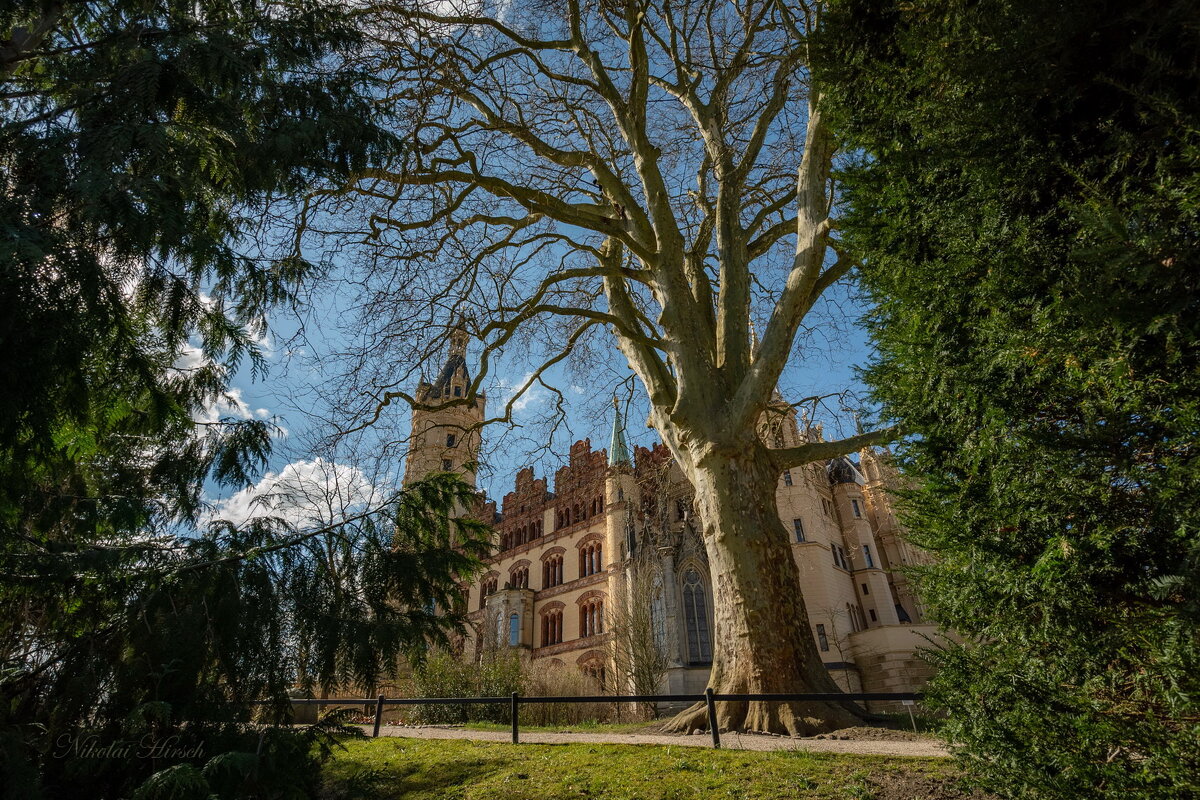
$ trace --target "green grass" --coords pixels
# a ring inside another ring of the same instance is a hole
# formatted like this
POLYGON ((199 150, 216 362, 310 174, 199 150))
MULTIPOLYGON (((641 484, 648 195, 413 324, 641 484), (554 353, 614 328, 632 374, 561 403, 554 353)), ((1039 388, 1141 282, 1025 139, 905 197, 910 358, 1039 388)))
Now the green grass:
POLYGON ((454 740, 379 739, 349 740, 327 765, 324 797, 328 800, 659 800, 735 798, 739 800, 909 800, 977 797, 958 788, 958 774, 950 760, 819 754, 794 751, 758 752, 707 749, 681 746, 575 744, 561 745, 520 745, 454 740))

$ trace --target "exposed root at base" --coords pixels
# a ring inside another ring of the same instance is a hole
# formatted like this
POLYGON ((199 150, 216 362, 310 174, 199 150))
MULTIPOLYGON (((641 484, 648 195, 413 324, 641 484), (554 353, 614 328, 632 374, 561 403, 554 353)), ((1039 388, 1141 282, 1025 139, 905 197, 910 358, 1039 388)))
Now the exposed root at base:
MULTIPOLYGON (((804 737, 860 725, 864 723, 864 717, 839 704, 823 702, 717 702, 717 727, 722 731, 755 732, 804 737)), ((662 725, 663 732, 690 733, 697 730, 708 731, 709 727, 706 703, 696 703, 662 725)))

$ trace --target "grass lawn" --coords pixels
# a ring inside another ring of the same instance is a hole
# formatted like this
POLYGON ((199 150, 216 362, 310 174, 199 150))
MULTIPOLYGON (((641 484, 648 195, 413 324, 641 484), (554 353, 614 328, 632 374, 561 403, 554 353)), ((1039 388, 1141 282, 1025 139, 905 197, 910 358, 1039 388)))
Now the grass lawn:
POLYGON ((371 740, 349 740, 326 766, 325 800, 573 800, 690 800, 694 798, 736 798, 748 800, 791 800, 827 798, 845 800, 979 800, 986 796, 961 789, 956 770, 950 760, 821 754, 790 751, 759 752, 705 749, 677 746, 579 744, 557 745, 518 745, 471 741, 382 738, 371 740))

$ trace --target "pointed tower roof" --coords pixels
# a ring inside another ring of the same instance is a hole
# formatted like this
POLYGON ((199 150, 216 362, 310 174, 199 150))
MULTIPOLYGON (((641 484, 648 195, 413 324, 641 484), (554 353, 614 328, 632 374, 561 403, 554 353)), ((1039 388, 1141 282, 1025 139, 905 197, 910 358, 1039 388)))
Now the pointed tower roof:
POLYGON ((463 320, 460 316, 451 330, 448 356, 430 390, 433 396, 448 393, 448 389, 456 372, 461 369, 463 373, 463 380, 469 383, 470 377, 467 367, 465 356, 469 335, 465 329, 463 320))
POLYGON ((630 458, 626 440, 624 421, 619 408, 618 399, 615 392, 612 399, 614 411, 613 429, 608 454, 608 462, 610 466, 630 465, 630 458))

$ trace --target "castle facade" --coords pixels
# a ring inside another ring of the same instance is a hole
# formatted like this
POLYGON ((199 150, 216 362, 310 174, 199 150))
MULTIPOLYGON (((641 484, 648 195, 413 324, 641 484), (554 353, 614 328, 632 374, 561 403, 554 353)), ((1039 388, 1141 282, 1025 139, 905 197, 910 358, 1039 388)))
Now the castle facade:
MULTIPOLYGON (((613 625, 635 606, 647 608, 655 646, 666 658, 659 693, 700 693, 706 685, 712 656, 712 591, 699 521, 692 516, 692 487, 663 445, 628 449, 623 421, 614 401, 613 427, 608 449, 593 449, 590 440, 577 441, 551 482, 527 468, 516 473, 513 489, 498 503, 482 496, 473 514, 494 526, 496 550, 484 575, 462 587, 472 629, 465 644, 465 657, 477 658, 488 647, 517 648, 535 665, 574 667, 594 678, 600 690, 626 692, 628 680, 613 670, 613 625)), ((900 567, 923 563, 929 556, 907 544, 887 490, 898 480, 885 455, 864 449, 856 462, 844 457, 784 471, 775 490, 781 536, 789 537, 816 647, 835 682, 846 691, 913 691, 925 682, 930 668, 914 654, 936 634, 900 567)), ((486 399, 480 396, 472 404, 439 411, 413 410, 413 444, 405 467, 406 483, 434 471, 459 471, 471 483, 486 399)), ((465 360, 466 334, 455 334, 448 359, 434 382, 419 385, 417 399, 431 404, 466 395, 470 380, 465 360)), ((774 447, 787 447, 821 435, 819 427, 801 430, 794 410, 781 401, 762 421, 762 436, 774 447)), ((896 704, 873 704, 882 711, 896 704)))

